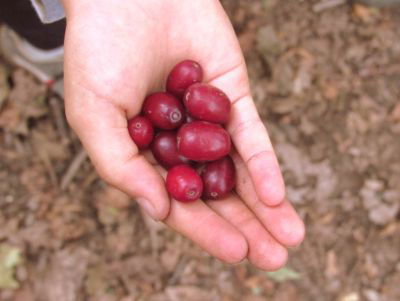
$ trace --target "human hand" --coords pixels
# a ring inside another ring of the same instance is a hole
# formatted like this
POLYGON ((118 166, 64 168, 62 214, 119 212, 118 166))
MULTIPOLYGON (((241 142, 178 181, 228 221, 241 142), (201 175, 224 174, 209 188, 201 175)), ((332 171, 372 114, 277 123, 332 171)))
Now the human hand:
POLYGON ((135 198, 146 212, 155 219, 162 220, 171 227, 191 239, 212 255, 227 262, 238 262, 247 257, 252 263, 260 268, 269 270, 279 268, 287 259, 287 247, 298 245, 304 237, 304 226, 292 207, 284 198, 284 185, 279 166, 266 130, 259 117, 251 97, 244 59, 231 25, 218 0, 191 1, 187 0, 110 1, 106 0, 65 0, 67 27, 65 46, 65 80, 66 112, 68 121, 81 140, 98 172, 103 179, 135 198), (184 59, 194 59, 204 67, 205 81, 223 90, 233 102, 230 121, 227 126, 237 151, 233 157, 237 171, 236 193, 220 201, 183 204, 169 199, 161 173, 166 173, 145 153, 140 153, 128 134, 127 120, 140 113, 143 100, 149 93, 162 90, 167 75, 173 65, 184 59))

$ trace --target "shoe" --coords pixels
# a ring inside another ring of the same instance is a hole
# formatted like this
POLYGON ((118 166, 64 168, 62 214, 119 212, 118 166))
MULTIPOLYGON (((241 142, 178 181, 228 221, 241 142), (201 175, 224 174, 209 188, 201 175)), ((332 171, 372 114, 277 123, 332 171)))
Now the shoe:
POLYGON ((21 37, 14 31, 4 24, 0 28, 0 52, 7 61, 28 71, 36 77, 43 83, 60 96, 63 97, 63 66, 64 48, 63 46, 52 50, 44 50, 37 48, 21 37))

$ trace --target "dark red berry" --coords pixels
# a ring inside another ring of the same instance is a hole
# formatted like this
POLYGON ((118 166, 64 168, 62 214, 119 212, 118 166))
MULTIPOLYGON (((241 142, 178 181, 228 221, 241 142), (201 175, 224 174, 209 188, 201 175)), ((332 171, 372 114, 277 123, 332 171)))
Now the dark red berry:
POLYGON ((207 163, 204 167, 201 173, 201 178, 202 178, 204 187, 202 195, 204 199, 219 199, 225 196, 234 188, 235 184, 235 169, 234 164, 232 160, 229 156, 223 158, 216 161, 207 163))
POLYGON ((148 147, 152 141, 154 136, 154 131, 153 126, 149 119, 145 117, 141 116, 136 116, 128 121, 128 130, 131 137, 139 149, 144 149, 148 147))
POLYGON ((152 152, 155 158, 161 165, 167 169, 180 164, 189 164, 190 162, 188 159, 178 153, 177 144, 177 140, 176 133, 172 131, 163 131, 156 135, 151 146, 152 152))
POLYGON ((179 201, 184 202, 190 202, 199 199, 202 194, 203 189, 203 185, 202 181, 200 177, 194 169, 184 164, 178 165, 170 169, 168 172, 166 180, 166 186, 168 191, 173 198, 179 201))
POLYGON ((177 144, 179 153, 189 159, 196 161, 213 161, 225 156, 230 152, 231 146, 231 142, 230 137, 227 131, 219 125, 203 121, 193 121, 193 122, 185 124, 179 129, 177 136, 177 144))
POLYGON ((183 100, 184 104, 188 111, 191 116, 200 120, 223 124, 227 122, 229 118, 231 107, 231 103, 229 99, 226 94, 219 89, 215 87, 208 84, 198 83, 190 86, 185 92, 183 100))
POLYGON ((190 60, 185 60, 175 65, 169 74, 167 80, 166 88, 168 92, 178 97, 182 97, 186 89, 191 85, 195 83, 201 82, 203 78, 203 72, 201 66, 197 62, 190 60))
POLYGON ((143 112, 146 117, 152 122, 155 127, 168 130, 177 128, 184 122, 186 117, 184 108, 181 102, 175 97, 168 93, 160 92, 152 94, 145 99, 143 106, 143 112))

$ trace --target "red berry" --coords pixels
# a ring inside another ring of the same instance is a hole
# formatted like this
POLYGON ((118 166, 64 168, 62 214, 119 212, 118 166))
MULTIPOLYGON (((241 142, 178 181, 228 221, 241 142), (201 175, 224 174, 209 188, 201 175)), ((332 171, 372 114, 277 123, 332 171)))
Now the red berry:
POLYGON ((177 144, 179 153, 191 160, 198 161, 214 161, 227 155, 231 148, 231 141, 228 132, 223 128, 220 125, 202 121, 193 121, 193 122, 185 124, 179 129, 177 136, 177 144))
POLYGON ((166 88, 168 92, 178 97, 182 97, 186 89, 191 85, 198 82, 201 82, 203 78, 203 72, 201 66, 197 62, 190 60, 185 60, 175 65, 169 74, 167 80, 166 88))
POLYGON ((166 186, 168 191, 173 198, 179 201, 184 202, 190 202, 199 199, 202 193, 203 189, 203 185, 202 181, 200 177, 194 169, 184 164, 178 165, 170 169, 168 172, 166 180, 166 186))
POLYGON ((162 92, 152 94, 145 99, 143 106, 143 111, 145 116, 148 117, 155 127, 168 130, 177 128, 184 122, 185 118, 185 112, 184 108, 182 104, 177 98, 170 94, 162 92))
POLYGON ((234 188, 235 184, 235 169, 234 164, 232 160, 229 156, 223 158, 216 161, 207 163, 203 169, 201 175, 203 182, 204 187, 203 194, 203 199, 219 199, 225 196, 234 188))
POLYGON ((163 131, 156 135, 153 142, 151 147, 153 155, 160 164, 167 169, 180 164, 185 164, 183 163, 189 164, 190 162, 188 159, 178 153, 176 133, 172 131, 163 131))
POLYGON ((154 132, 153 126, 148 118, 141 116, 136 116, 128 121, 128 130, 130 135, 132 139, 139 149, 144 149, 148 147, 152 141, 153 140, 154 132))
POLYGON ((190 86, 185 92, 183 100, 184 104, 188 111, 190 115, 197 119, 211 122, 224 124, 228 121, 230 113, 231 107, 231 103, 229 99, 226 94, 219 89, 213 86, 206 84, 202 83, 198 83, 190 86))

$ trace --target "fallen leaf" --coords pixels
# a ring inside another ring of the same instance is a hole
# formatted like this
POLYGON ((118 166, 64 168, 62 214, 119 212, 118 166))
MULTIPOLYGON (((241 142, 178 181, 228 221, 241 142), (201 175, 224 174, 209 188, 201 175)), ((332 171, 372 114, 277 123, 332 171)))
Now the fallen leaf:
POLYGON ((64 160, 69 158, 70 154, 68 149, 63 145, 57 141, 54 140, 50 137, 44 133, 38 130, 33 130, 31 135, 34 148, 36 152, 39 157, 46 157, 51 160, 64 160))
POLYGON ((296 280, 301 278, 301 275, 296 271, 290 268, 286 267, 285 267, 273 272, 266 272, 267 276, 268 277, 277 282, 283 282, 291 280, 296 280))
POLYGON ((272 63, 277 56, 281 53, 282 49, 282 42, 277 35, 275 29, 270 25, 262 27, 258 30, 256 39, 257 43, 257 49, 266 62, 272 63))
POLYGON ((110 273, 104 265, 98 265, 89 268, 86 274, 85 284, 85 289, 89 296, 94 297, 100 297, 106 294, 112 287, 111 283, 112 277, 110 273))
POLYGON ((337 263, 337 258, 336 254, 333 250, 329 250, 326 257, 326 264, 325 275, 329 278, 331 278, 337 276, 339 273, 337 263))
POLYGON ((8 76, 6 68, 2 65, 0 65, 0 111, 1 109, 3 104, 7 97, 9 93, 10 89, 8 81, 8 76))
POLYGON ((15 268, 20 264, 22 260, 21 255, 21 251, 17 248, 11 246, 7 244, 1 244, 0 247, 0 289, 15 289, 19 287, 19 283, 14 279, 15 268))
POLYGON ((83 248, 68 248, 56 252, 53 256, 50 265, 47 266, 43 279, 39 282, 37 282, 38 286, 38 300, 49 301, 74 301, 78 300, 79 289, 81 288, 84 277, 85 276, 90 255, 89 251, 83 248))
POLYGON ((360 20, 364 23, 367 23, 371 21, 373 17, 373 16, 377 14, 377 10, 373 8, 369 7, 365 5, 356 3, 357 4, 354 4, 352 9, 352 13, 354 17, 360 20))
POLYGON ((46 115, 48 111, 48 107, 46 103, 46 86, 36 82, 34 78, 26 72, 20 69, 18 69, 12 73, 12 78, 14 85, 12 90, 8 94, 8 99, 7 104, 0 117, 0 127, 4 127, 13 132, 24 135, 28 135, 28 130, 27 123, 30 118, 37 118, 46 115), (11 123, 8 121, 10 120, 14 121, 11 123))

